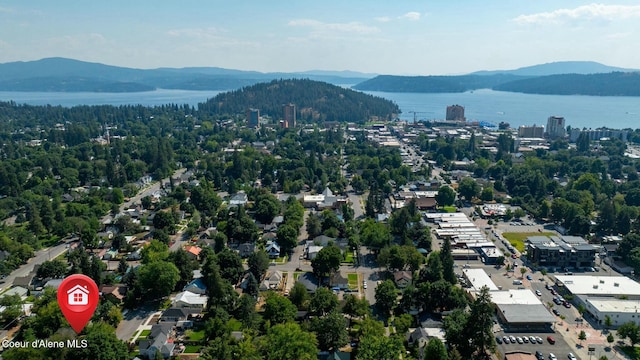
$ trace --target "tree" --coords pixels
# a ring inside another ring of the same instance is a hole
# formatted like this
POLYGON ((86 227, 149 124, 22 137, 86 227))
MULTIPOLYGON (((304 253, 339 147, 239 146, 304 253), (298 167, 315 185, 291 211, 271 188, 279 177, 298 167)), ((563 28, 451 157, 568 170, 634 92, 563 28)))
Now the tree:
POLYGON ((370 306, 368 302, 365 298, 360 299, 352 294, 349 294, 344 297, 344 302, 342 310, 343 313, 353 317, 364 317, 370 313, 370 306))
POLYGON ((581 342, 585 340, 586 340, 587 337, 585 331, 583 330, 581 330, 579 334, 578 338, 581 342))
POLYGON ((471 341, 477 353, 484 357, 487 351, 487 350, 495 348, 494 339, 492 330, 494 309, 491 299, 489 288, 485 286, 480 291, 475 300, 471 305, 471 309, 469 319, 470 320, 467 324, 470 334, 471 341))
POLYGON ((306 230, 309 238, 312 239, 318 236, 322 233, 322 226, 320 220, 318 216, 313 214, 311 214, 307 217, 306 230))
POLYGON ((255 307, 256 307, 256 301, 254 297, 247 294, 244 294, 239 298, 238 305, 235 312, 235 318, 241 321, 244 327, 249 329, 256 328, 259 320, 255 307))
POLYGON ((396 289, 394 283, 390 280, 385 280, 380 284, 376 287, 375 292, 376 305, 384 315, 389 315, 395 306, 397 302, 397 296, 396 289))
POLYGON ((362 360, 401 360, 404 352, 403 340, 397 336, 386 337, 386 336, 367 336, 362 338, 359 346, 357 359, 362 360))
POLYGON ((281 248, 281 254, 286 254, 290 252, 298 243, 297 236, 298 238, 298 230, 291 225, 287 223, 285 223, 278 228, 277 233, 277 242, 281 248))
POLYGON ((450 206, 454 204, 456 194, 454 190, 450 187, 445 185, 439 188, 436 197, 437 204, 440 206, 450 206))
POLYGON ((326 315, 326 316, 314 318, 311 323, 311 329, 316 333, 316 337, 318 341, 318 348, 322 351, 336 351, 341 347, 348 343, 347 322, 343 315, 335 311, 333 311, 326 315))
POLYGON ((394 323, 395 329, 397 334, 402 334, 402 335, 406 334, 409 329, 413 323, 414 321, 413 316, 409 314, 406 313, 401 315, 394 318, 394 323))
POLYGON ((171 233, 175 224, 175 220, 171 212, 167 211, 157 211, 154 216, 153 220, 153 224, 154 228, 159 229, 167 229, 168 232, 171 233))
POLYGON ((308 304, 310 297, 308 292, 306 288, 302 283, 296 282, 292 288, 290 292, 289 297, 290 301, 300 310, 305 309, 308 304))
POLYGON ((619 338, 624 339, 629 338, 632 348, 636 343, 640 342, 640 327, 633 322, 628 322, 623 324, 617 329, 617 333, 619 338))
POLYGON ((492 187, 487 187, 483 188, 481 193, 480 198, 482 201, 487 202, 493 201, 494 197, 494 192, 492 187))
POLYGON ((310 309, 314 314, 322 316, 334 311, 337 307, 339 303, 337 298, 335 294, 330 290, 326 288, 322 287, 317 289, 315 293, 311 299, 310 305, 310 309))
POLYGON ((365 221, 360 223, 360 236, 362 240, 363 244, 373 249, 377 250, 381 249, 386 246, 391 242, 391 235, 388 228, 385 224, 376 222, 372 219, 366 219, 365 221))
POLYGON ((272 222, 274 217, 277 216, 280 211, 281 205, 279 200, 273 195, 269 193, 264 193, 259 195, 256 201, 255 216, 257 220, 264 224, 268 224, 272 222))
POLYGON ((292 304, 290 300, 276 293, 271 292, 267 294, 264 306, 264 318, 274 324, 279 324, 293 321, 297 312, 297 308, 292 304))
POLYGON ((612 344, 615 340, 615 339, 612 333, 608 333, 607 337, 606 339, 609 344, 612 344))
POLYGON ((157 261, 141 265, 138 271, 140 287, 144 295, 150 298, 159 298, 167 296, 171 294, 180 278, 180 273, 176 266, 172 263, 160 261, 157 261))
POLYGON ((336 272, 339 269, 342 258, 341 250, 337 246, 333 245, 329 245, 321 249, 316 256, 312 261, 311 265, 313 269, 313 273, 320 279, 325 276, 331 277, 335 271, 336 272))
POLYGON ((185 285, 192 280, 193 276, 193 271, 199 268, 197 260, 191 258, 183 248, 181 248, 176 251, 169 254, 168 260, 174 264, 178 268, 180 276, 179 284, 185 285))
POLYGON ((604 323, 605 327, 606 330, 610 329, 613 325, 613 321, 610 315, 605 315, 604 323))
POLYGON ((63 262, 59 260, 51 260, 49 261, 45 261, 41 264, 36 273, 36 276, 43 279, 48 278, 60 278, 64 276, 67 271, 67 265, 63 262))
POLYGON ((460 354, 463 359, 470 359, 473 353, 473 348, 471 342, 472 340, 470 336, 471 332, 467 327, 469 320, 469 314, 460 309, 456 309, 447 316, 444 320, 443 327, 445 331, 445 338, 449 347, 454 349, 460 354))
POLYGON ((458 193, 462 196, 468 201, 471 201, 475 197, 477 197, 480 191, 480 188, 477 182, 473 178, 469 177, 465 177, 459 182, 458 187, 458 193))
POLYGON ((520 269, 520 272, 522 276, 520 277, 523 278, 524 276, 524 275, 527 271, 526 267, 522 266, 520 269))
POLYGON ((454 262, 451 249, 451 244, 448 238, 444 240, 441 250, 439 254, 442 266, 442 278, 452 284, 456 284, 457 280, 454 270, 454 262))
POLYGON ((257 280, 261 280, 265 274, 269 266, 269 259, 267 254, 263 251, 258 251, 250 254, 247 260, 249 270, 254 276, 257 280))
POLYGON ((224 248, 222 251, 215 255, 220 269, 220 274, 222 278, 228 281, 232 284, 237 283, 244 271, 242 260, 237 252, 235 252, 228 248, 224 248))
POLYGON ((317 359, 317 340, 314 334, 302 330, 298 324, 293 322, 289 322, 284 324, 279 324, 271 327, 260 343, 260 348, 265 360, 279 360, 288 359, 311 360, 317 359))
POLYGON ((115 329, 109 325, 103 322, 97 322, 87 326, 85 339, 88 347, 77 349, 77 358, 104 360, 114 359, 123 360, 129 359, 128 349, 125 343, 116 337, 115 329))
POLYGON ((434 337, 430 339, 426 346, 424 350, 424 355, 423 360, 448 360, 448 356, 446 348, 440 339, 434 337))

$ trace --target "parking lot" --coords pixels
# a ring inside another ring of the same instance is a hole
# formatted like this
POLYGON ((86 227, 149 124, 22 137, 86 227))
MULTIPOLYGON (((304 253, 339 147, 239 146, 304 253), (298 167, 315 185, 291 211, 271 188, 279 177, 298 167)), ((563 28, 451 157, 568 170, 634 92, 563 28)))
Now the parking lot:
POLYGON ((501 354, 514 351, 525 351, 534 354, 539 351, 543 354, 545 359, 549 359, 549 353, 553 353, 558 359, 568 359, 568 355, 571 351, 575 356, 575 353, 559 334, 553 333, 509 333, 502 332, 494 334, 501 339, 505 336, 509 337, 520 338, 528 337, 532 336, 541 338, 542 344, 538 342, 532 344, 530 340, 526 343, 519 344, 516 340, 516 343, 508 343, 496 344, 501 354), (555 344, 551 344, 546 340, 549 335, 555 340, 555 344))

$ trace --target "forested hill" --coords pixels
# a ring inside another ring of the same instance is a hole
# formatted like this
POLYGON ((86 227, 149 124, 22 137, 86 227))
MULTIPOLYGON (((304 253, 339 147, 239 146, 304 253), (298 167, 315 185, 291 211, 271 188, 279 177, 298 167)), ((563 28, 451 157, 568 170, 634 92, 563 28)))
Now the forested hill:
POLYGON ((536 94, 569 95, 617 96, 640 96, 640 72, 614 72, 606 74, 592 74, 588 75, 578 74, 572 74, 554 75, 520 80, 498 85, 494 87, 495 90, 536 94))
POLYGON ((528 77, 503 74, 496 74, 487 76, 473 75, 451 76, 403 76, 381 75, 358 84, 354 88, 359 90, 368 91, 401 92, 436 93, 443 93, 447 92, 451 93, 460 92, 484 88, 491 88, 499 84, 510 82, 516 80, 525 79, 528 77))
POLYGON ((564 74, 544 76, 519 76, 504 74, 499 74, 486 76, 474 75, 452 76, 418 76, 414 77, 400 76, 379 76, 358 84, 353 88, 366 91, 438 93, 450 92, 451 93, 482 89, 538 94, 561 95, 627 96, 640 96, 640 72, 611 72, 613 73, 590 74, 564 74))
POLYGON ((243 113, 248 108, 255 108, 260 110, 261 115, 269 115, 275 118, 282 118, 282 104, 292 103, 296 105, 297 119, 309 122, 328 121, 342 121, 361 123, 376 117, 380 119, 391 119, 394 114, 399 114, 400 110, 397 104, 389 100, 322 82, 305 79, 283 79, 257 84, 233 91, 222 93, 204 103, 199 104, 199 111, 206 111, 216 114, 232 114, 243 113))

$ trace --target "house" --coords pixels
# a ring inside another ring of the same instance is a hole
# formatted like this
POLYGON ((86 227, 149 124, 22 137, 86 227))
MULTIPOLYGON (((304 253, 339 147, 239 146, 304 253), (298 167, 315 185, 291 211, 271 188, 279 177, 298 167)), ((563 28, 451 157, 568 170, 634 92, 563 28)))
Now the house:
POLYGON ((309 293, 315 293, 318 287, 318 282, 315 276, 311 272, 307 272, 305 273, 300 275, 297 280, 297 283, 301 283, 306 288, 309 293))
POLYGON ((253 243, 242 243, 237 246, 237 250, 241 258, 246 258, 250 256, 254 251, 255 253, 255 244, 253 243))
POLYGON ((339 288, 342 290, 348 289, 349 288, 348 279, 344 277, 339 273, 341 272, 337 272, 333 274, 333 275, 330 279, 330 283, 331 287, 335 288, 339 288))
POLYGON ((3 293, 2 296, 3 298, 7 296, 18 295, 24 301, 27 297, 28 293, 28 289, 24 287, 20 286, 15 286, 3 293))
POLYGON ((244 191, 240 191, 232 196, 230 199, 229 204, 232 206, 244 206, 246 205, 248 201, 248 197, 246 193, 244 191))
POLYGON ((171 337, 173 333, 173 324, 154 324, 151 329, 151 333, 147 337, 147 339, 140 340, 139 345, 140 354, 149 358, 150 359, 155 359, 156 353, 159 352, 164 358, 168 358, 172 356, 176 345, 171 337))
POLYGON ((189 246, 185 246, 185 252, 186 250, 188 256, 192 259, 199 260, 199 256, 202 250, 203 249, 198 246, 193 246, 187 245, 189 246))
POLYGON ((270 258, 275 259, 273 258, 278 258, 280 255, 280 246, 275 241, 271 242, 271 241, 266 243, 266 247, 265 250, 269 257, 270 258))
POLYGON ((188 319, 190 315, 194 313, 199 312, 192 309, 184 308, 177 308, 173 307, 164 311, 161 316, 159 320, 161 322, 170 322, 174 323, 178 321, 183 321, 188 319))
POLYGON ((126 295, 127 289, 127 285, 103 285, 100 289, 101 296, 106 299, 116 304, 122 303, 126 295))
POLYGON ((275 289, 279 288, 281 283, 283 279, 283 275, 281 271, 276 270, 269 275, 266 280, 267 280, 271 289, 275 289))
POLYGON ((412 284, 412 276, 411 272, 407 271, 398 271, 394 273, 394 281, 397 287, 401 289, 403 289, 412 284))
POLYGON ((420 327, 413 330, 410 329, 406 337, 407 342, 411 346, 417 346, 420 350, 421 355, 420 358, 422 358, 422 353, 424 348, 427 344, 430 339, 434 337, 439 339, 446 344, 446 340, 444 336, 444 330, 441 328, 428 328, 420 327))
POLYGON ((177 294, 173 302, 173 306, 176 308, 203 309, 207 305, 208 298, 206 295, 196 294, 189 291, 184 291, 177 294))
POLYGON ((316 257, 320 250, 322 250, 323 246, 318 246, 312 245, 314 246, 308 246, 306 250, 306 257, 308 260, 312 260, 316 257))
POLYGON ((207 289, 202 278, 196 278, 193 280, 183 288, 183 291, 188 291, 195 294, 199 294, 201 295, 205 294, 207 289))

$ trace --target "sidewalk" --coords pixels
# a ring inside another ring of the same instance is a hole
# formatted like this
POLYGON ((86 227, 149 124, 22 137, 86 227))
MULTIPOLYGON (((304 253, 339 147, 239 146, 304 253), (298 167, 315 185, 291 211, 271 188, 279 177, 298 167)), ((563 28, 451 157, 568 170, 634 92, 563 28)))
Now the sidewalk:
POLYGON ((576 350, 575 355, 581 359, 597 359, 603 355, 607 356, 609 360, 616 359, 624 360, 628 359, 625 355, 615 350, 614 347, 615 343, 609 344, 606 339, 606 335, 599 330, 593 329, 585 321, 585 324, 563 324, 563 326, 558 328, 558 330, 569 344, 574 346, 576 350), (583 341, 579 340, 579 335, 581 331, 584 331, 586 335, 586 340, 583 341), (595 352, 591 355, 588 354, 588 350, 589 346, 595 347, 595 352), (610 347, 610 352, 604 349, 610 347))

